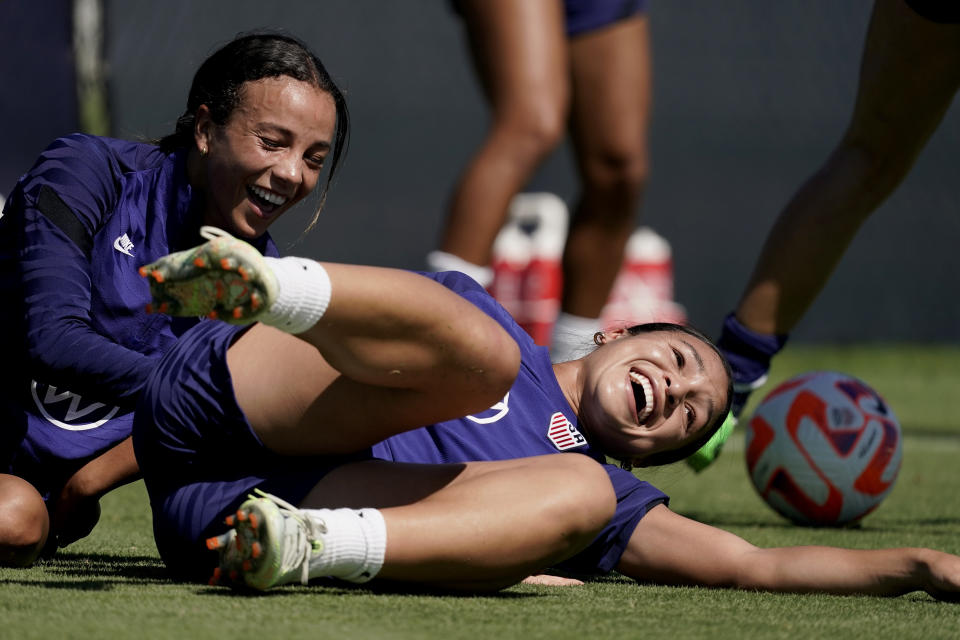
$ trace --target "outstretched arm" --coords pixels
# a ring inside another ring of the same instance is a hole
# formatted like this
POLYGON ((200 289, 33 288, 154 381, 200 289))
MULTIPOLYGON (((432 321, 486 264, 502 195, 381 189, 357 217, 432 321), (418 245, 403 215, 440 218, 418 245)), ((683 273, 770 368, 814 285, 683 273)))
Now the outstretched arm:
POLYGON ((802 593, 861 594, 883 596, 894 596, 922 589, 941 600, 960 601, 960 557, 928 549, 909 548, 870 550, 856 550, 817 546, 759 548, 731 533, 678 515, 661 505, 651 510, 637 525, 617 568, 624 574, 643 582, 671 585, 691 585, 802 593))

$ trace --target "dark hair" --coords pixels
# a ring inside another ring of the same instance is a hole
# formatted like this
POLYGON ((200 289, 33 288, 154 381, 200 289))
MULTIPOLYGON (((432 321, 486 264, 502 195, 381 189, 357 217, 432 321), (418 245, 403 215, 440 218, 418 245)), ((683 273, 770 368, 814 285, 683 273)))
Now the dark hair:
POLYGON ((315 225, 338 166, 349 142, 349 115, 343 94, 333 81, 320 60, 304 43, 288 35, 258 32, 240 35, 207 58, 195 73, 188 96, 186 110, 177 121, 175 131, 157 141, 162 151, 168 152, 181 148, 191 148, 194 144, 195 114, 201 105, 207 105, 214 123, 224 125, 241 101, 244 83, 270 77, 288 76, 310 84, 329 94, 333 99, 336 111, 335 139, 327 179, 321 191, 318 207, 307 229, 315 225))
POLYGON ((709 337, 700 331, 688 326, 662 322, 654 322, 630 326, 624 330, 632 336, 656 332, 666 332, 685 333, 698 339, 709 346, 720 359, 727 376, 727 394, 726 402, 721 411, 716 414, 712 424, 705 426, 698 435, 696 439, 680 448, 656 453, 643 460, 640 464, 634 465, 629 461, 621 461, 621 465, 628 470, 631 466, 649 467, 670 464, 684 459, 700 449, 720 428, 729 412, 733 397, 733 375, 729 363, 724 355, 709 337))

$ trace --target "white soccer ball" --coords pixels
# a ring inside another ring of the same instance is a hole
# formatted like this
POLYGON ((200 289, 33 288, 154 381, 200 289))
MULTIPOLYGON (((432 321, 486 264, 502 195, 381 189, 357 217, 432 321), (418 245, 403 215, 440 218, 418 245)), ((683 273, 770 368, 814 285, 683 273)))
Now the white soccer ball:
POLYGON ((835 372, 810 372, 795 377, 781 384, 764 398, 749 421, 746 433, 746 461, 749 474, 756 491, 774 510, 797 524, 812 526, 839 526, 855 523, 878 506, 893 488, 902 460, 902 440, 899 422, 886 402, 867 384, 851 376, 835 372))

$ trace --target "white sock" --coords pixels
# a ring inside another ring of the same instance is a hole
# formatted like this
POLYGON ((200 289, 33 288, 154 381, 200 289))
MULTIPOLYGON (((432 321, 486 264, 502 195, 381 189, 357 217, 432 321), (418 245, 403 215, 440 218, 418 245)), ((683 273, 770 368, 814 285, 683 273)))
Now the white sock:
POLYGON ((382 567, 385 555, 387 530, 384 519, 379 510, 366 508, 357 510, 345 508, 335 509, 302 509, 313 518, 322 520, 327 531, 323 536, 323 552, 310 560, 309 578, 329 576, 356 583, 364 583, 374 578, 382 567))
POLYGON ((550 354, 552 363, 569 361, 586 355, 595 345, 593 338, 594 334, 602 328, 600 318, 587 318, 570 314, 561 311, 556 318, 551 339, 550 354))
POLYGON ((475 264, 452 254, 437 250, 429 252, 426 258, 428 269, 432 271, 459 271, 469 276, 485 288, 492 283, 494 275, 492 268, 475 264))
POLYGON ((302 333, 314 325, 322 317, 328 306, 331 295, 331 285, 329 276, 323 266, 313 260, 297 257, 274 258, 266 256, 265 260, 275 275, 278 285, 278 293, 277 298, 270 307, 258 320, 292 334, 302 333))

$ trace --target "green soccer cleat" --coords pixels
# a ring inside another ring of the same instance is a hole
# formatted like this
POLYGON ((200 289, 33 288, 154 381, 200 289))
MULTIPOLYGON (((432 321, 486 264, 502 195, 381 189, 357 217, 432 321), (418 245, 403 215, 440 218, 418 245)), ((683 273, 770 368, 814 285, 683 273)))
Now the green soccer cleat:
POLYGON ((730 411, 720 427, 708 441, 699 449, 686 459, 687 464, 698 473, 714 462, 719 455, 725 443, 733 432, 739 420, 730 411))
POLYGON ((260 253, 252 246, 215 227, 205 226, 199 232, 209 241, 195 248, 170 254, 140 268, 140 274, 149 279, 152 302, 147 308, 148 312, 163 313, 174 316, 203 316, 223 320, 232 324, 248 324, 254 322, 263 311, 267 310, 276 298, 278 289, 276 278, 260 253))
POLYGON ((206 539, 206 547, 210 550, 219 550, 220 554, 219 566, 215 568, 212 576, 209 580, 210 586, 224 584, 239 583, 240 577, 239 568, 243 560, 235 542, 236 536, 236 529, 231 529, 224 534, 206 539))
POLYGON ((763 374, 758 378, 748 382, 738 382, 734 379, 733 388, 733 396, 730 410, 720 428, 703 447, 686 459, 688 465, 698 473, 702 471, 714 462, 720 454, 724 444, 729 438, 739 421, 739 417, 743 411, 751 393, 763 386, 767 380, 767 375, 763 374))
POLYGON ((327 531, 323 522, 312 518, 305 512, 282 500, 259 490, 240 506, 235 515, 227 516, 226 524, 235 528, 227 533, 207 540, 207 548, 220 550, 220 562, 211 579, 210 584, 226 584, 233 587, 245 587, 263 591, 279 585, 294 583, 308 584, 311 559, 321 556, 324 548, 322 536, 327 531))

